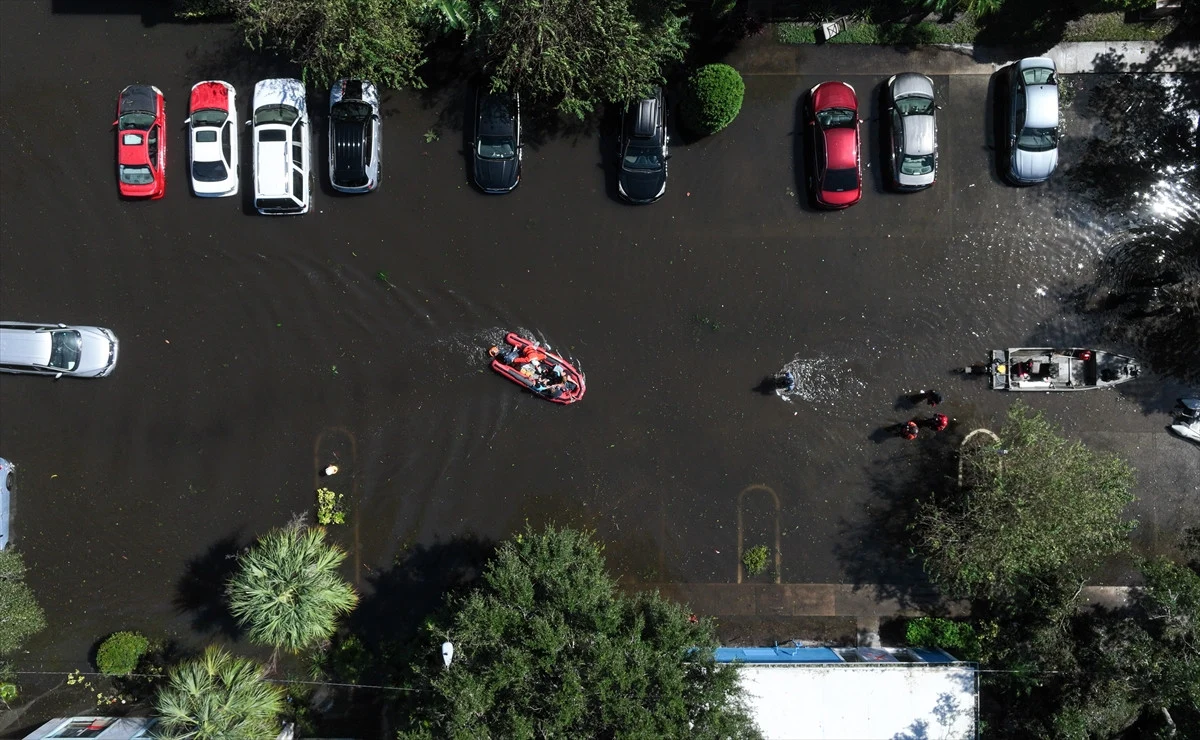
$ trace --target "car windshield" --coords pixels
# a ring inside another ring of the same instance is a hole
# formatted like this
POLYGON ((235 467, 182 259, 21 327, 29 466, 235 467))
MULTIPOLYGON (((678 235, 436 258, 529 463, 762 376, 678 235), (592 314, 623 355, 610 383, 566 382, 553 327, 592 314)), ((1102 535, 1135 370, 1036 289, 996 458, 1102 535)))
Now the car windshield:
POLYGON ((121 182, 132 185, 144 185, 153 183, 153 176, 149 167, 143 166, 131 166, 119 165, 119 175, 121 182))
POLYGON ((826 128, 853 126, 856 117, 854 111, 846 109, 835 108, 822 110, 816 113, 816 118, 821 127, 826 128))
POLYGON ((922 156, 904 155, 900 167, 901 174, 906 175, 925 175, 933 172, 934 166, 934 156, 931 154, 922 156))
POLYGON ((1053 128, 1035 128, 1027 127, 1022 129, 1017 143, 1019 148, 1026 151, 1038 152, 1053 150, 1057 144, 1057 130, 1053 128))
POLYGON ((1046 67, 1036 67, 1023 70, 1021 75, 1026 85, 1056 84, 1054 77, 1054 70, 1046 67))
POLYGON ((858 187, 858 181, 856 169, 846 168, 844 169, 831 169, 827 171, 824 179, 823 188, 825 191, 836 192, 843 192, 853 190, 858 187))
POLYGON ((626 150, 623 160, 623 166, 628 169, 643 170, 656 170, 661 169, 663 160, 659 148, 647 146, 630 145, 626 150))
POLYGON ((219 182, 227 179, 227 170, 223 162, 219 161, 211 162, 207 162, 195 161, 192 167, 192 175, 195 180, 202 182, 219 182))
POLYGON ((222 125, 227 118, 226 112, 214 109, 205 109, 193 113, 191 117, 191 124, 193 128, 202 127, 218 127, 222 125))
POLYGON ((288 105, 276 104, 274 105, 265 105, 258 108, 254 114, 254 121, 255 125, 276 123, 280 124, 289 125, 296 121, 299 116, 297 109, 288 105))
POLYGON ((51 354, 47 365, 58 369, 72 371, 78 366, 82 342, 81 336, 78 331, 72 330, 52 331, 51 354))
POLYGON ((929 115, 933 113, 935 108, 933 99, 923 97, 909 96, 895 100, 895 106, 900 115, 904 116, 913 115, 929 115))
POLYGON ((358 101, 342 101, 333 106, 330 114, 332 119, 336 121, 362 121, 367 119, 371 115, 372 111, 371 107, 366 103, 358 101))
POLYGON ((490 159, 497 160, 510 159, 515 156, 515 141, 510 137, 481 136, 477 145, 478 155, 481 159, 490 159))
POLYGON ((139 112, 133 112, 120 116, 119 121, 119 130, 147 130, 154 122, 154 115, 149 113, 139 112))

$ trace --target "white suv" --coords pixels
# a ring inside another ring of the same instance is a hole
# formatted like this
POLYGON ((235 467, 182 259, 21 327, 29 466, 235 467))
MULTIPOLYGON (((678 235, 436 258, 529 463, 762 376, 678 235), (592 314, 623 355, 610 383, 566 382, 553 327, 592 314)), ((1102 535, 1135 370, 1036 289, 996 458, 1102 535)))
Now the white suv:
POLYGON ((308 212, 311 204, 311 136, 303 83, 295 79, 278 78, 260 81, 255 86, 252 105, 254 188, 254 206, 263 215, 296 215, 308 212))
POLYGON ((60 376, 101 377, 109 375, 117 363, 119 343, 117 338, 108 328, 17 322, 0 322, 0 372, 60 376))

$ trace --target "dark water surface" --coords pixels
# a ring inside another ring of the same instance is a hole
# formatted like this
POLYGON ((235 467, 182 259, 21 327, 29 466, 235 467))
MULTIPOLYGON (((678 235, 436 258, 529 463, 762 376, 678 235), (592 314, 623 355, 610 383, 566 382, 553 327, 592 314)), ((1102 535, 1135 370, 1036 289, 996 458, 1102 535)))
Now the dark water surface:
MULTIPOLYGON (((183 127, 190 84, 209 77, 236 84, 242 117, 247 119, 253 82, 276 73, 240 53, 230 30, 210 25, 144 25, 137 15, 54 15, 46 3, 0 3, 0 309, 5 319, 110 326, 121 337, 121 356, 114 375, 92 382, 6 376, 0 380, 1 453, 20 467, 13 531, 52 624, 29 646, 46 668, 80 665, 89 645, 121 627, 174 632, 188 641, 218 626, 190 609, 205 593, 180 592, 190 562, 228 552, 314 505, 314 488, 326 483, 352 501, 351 522, 333 535, 351 551, 347 572, 365 587, 407 547, 471 534, 500 539, 530 520, 595 527, 616 572, 636 582, 737 580, 739 500, 746 547, 770 543, 779 529, 781 579, 786 582, 887 581, 912 571, 855 557, 856 542, 871 540, 871 508, 919 472, 915 446, 877 433, 910 415, 895 405, 902 393, 938 384, 954 429, 995 426, 1011 399, 948 372, 983 358, 987 349, 1038 342, 1095 344, 1109 319, 1076 309, 1065 296, 1095 280, 1113 228, 1067 176, 1044 188, 1012 189, 999 184, 988 147, 990 80, 986 74, 935 79, 944 104, 940 182, 910 197, 883 193, 877 120, 864 125, 864 201, 845 213, 813 213, 798 192, 794 131, 798 99, 819 77, 812 75, 750 77, 740 118, 725 133, 673 150, 669 193, 653 207, 627 208, 613 199, 600 153, 612 141, 592 135, 535 138, 525 152, 524 182, 504 198, 479 196, 466 181, 461 120, 466 87, 385 97, 384 185, 370 197, 336 198, 323 187, 311 213, 271 220, 245 213, 244 198, 203 201, 189 195, 183 127), (154 204, 121 202, 116 194, 110 127, 118 91, 134 81, 161 87, 170 124, 167 198, 154 204), (588 379, 588 398, 573 407, 554 407, 522 392, 486 369, 486 350, 510 328, 539 335, 579 360, 588 379), (801 370, 802 387, 790 403, 753 391, 759 380, 789 363, 801 370), (317 475, 331 461, 342 473, 324 482, 317 475), (423 132, 439 127, 440 139, 426 144, 423 132)), ((1061 394, 1028 398, 1072 431, 1122 453, 1146 469, 1143 549, 1161 548, 1190 510, 1183 504, 1194 463, 1162 431, 1179 386, 1151 373, 1124 393, 1061 394), (1156 454, 1193 466, 1155 480, 1156 454)), ((883 81, 849 77, 867 104, 883 81)), ((1066 121, 1085 138, 1091 130, 1082 111, 1066 121)), ((325 93, 311 89, 310 108, 327 106, 325 93)), ((250 151, 244 148, 242 190, 249 185, 250 151)))

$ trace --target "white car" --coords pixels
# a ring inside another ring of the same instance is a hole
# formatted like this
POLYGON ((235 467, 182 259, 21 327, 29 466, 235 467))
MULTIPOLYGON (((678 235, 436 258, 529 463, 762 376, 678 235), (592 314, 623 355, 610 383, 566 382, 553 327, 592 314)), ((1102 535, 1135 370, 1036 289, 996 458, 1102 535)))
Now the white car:
POLYGON ((8 545, 10 533, 10 477, 13 467, 11 463, 3 458, 0 458, 0 550, 4 550, 8 545))
POLYGON ((1059 105, 1056 67, 1053 59, 1042 57, 1023 58, 1011 67, 1010 100, 1008 115, 1009 153, 1008 178, 1013 184, 1027 184, 1043 182, 1049 179, 1057 164, 1058 152, 1059 105))
POLYGON ((239 151, 237 131, 233 121, 236 116, 236 96, 234 86, 222 81, 203 81, 191 88, 188 123, 189 138, 190 177, 194 194, 203 197, 223 197, 237 195, 239 186, 239 151))
POLYGON ((258 212, 265 215, 296 215, 309 212, 311 204, 311 138, 304 86, 301 80, 278 78, 260 81, 256 84, 253 97, 253 116, 250 123, 253 127, 254 205, 258 212))
POLYGON ((0 372, 27 374, 51 375, 56 378, 66 375, 78 377, 101 377, 109 375, 117 363, 119 343, 117 338, 108 328, 17 322, 0 322, 0 372))

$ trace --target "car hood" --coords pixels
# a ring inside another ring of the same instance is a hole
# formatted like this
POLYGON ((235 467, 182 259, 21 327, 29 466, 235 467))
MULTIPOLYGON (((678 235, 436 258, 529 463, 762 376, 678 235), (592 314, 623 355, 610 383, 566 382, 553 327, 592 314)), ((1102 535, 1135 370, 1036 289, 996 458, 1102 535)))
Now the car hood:
POLYGON ((475 169, 476 181, 481 188, 489 192, 499 192, 511 190, 515 187, 518 181, 518 169, 519 161, 517 157, 501 160, 486 160, 475 156, 475 169))
POLYGON ((1049 178, 1057 163, 1057 149, 1039 152, 1033 152, 1014 147, 1012 154, 1012 173, 1015 178, 1022 181, 1041 181, 1049 178))
POLYGON ((121 92, 119 104, 119 114, 137 111, 152 113, 157 113, 156 94, 153 87, 144 85, 133 85, 126 88, 121 92))
POLYGON ((194 85, 190 93, 189 110, 193 113, 201 110, 212 109, 226 111, 230 111, 230 94, 231 86, 221 81, 205 81, 194 85))
POLYGON ((637 202, 647 202, 658 198, 663 192, 667 177, 666 168, 655 170, 633 170, 621 168, 619 175, 619 187, 621 191, 629 200, 637 202))
POLYGON ((816 86, 811 93, 812 98, 811 103, 813 112, 831 108, 843 108, 857 111, 857 100, 855 91, 850 85, 840 82, 827 82, 816 86))
POLYGON ((273 105, 282 104, 295 107, 302 115, 306 114, 305 88, 301 80, 285 78, 277 78, 259 81, 254 89, 252 110, 256 110, 264 105, 273 105))
POLYGON ((73 373, 80 375, 107 375, 116 364, 118 348, 118 340, 114 334, 111 340, 101 329, 94 327, 73 327, 80 332, 82 343, 79 366, 73 373))

